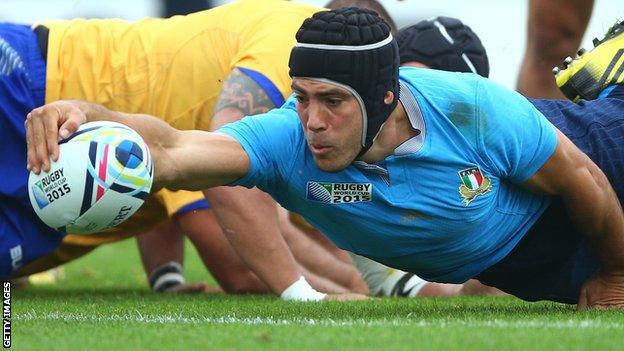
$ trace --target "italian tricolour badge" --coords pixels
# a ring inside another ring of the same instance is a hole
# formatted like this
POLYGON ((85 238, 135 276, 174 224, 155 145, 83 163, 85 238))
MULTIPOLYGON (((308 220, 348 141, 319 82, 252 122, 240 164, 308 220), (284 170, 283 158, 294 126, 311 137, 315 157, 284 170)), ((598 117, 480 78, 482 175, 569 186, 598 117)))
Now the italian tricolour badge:
POLYGON ((491 181, 489 177, 483 175, 479 167, 474 167, 465 169, 458 172, 462 183, 459 188, 459 192, 463 199, 464 204, 468 206, 477 196, 485 194, 491 190, 491 181))

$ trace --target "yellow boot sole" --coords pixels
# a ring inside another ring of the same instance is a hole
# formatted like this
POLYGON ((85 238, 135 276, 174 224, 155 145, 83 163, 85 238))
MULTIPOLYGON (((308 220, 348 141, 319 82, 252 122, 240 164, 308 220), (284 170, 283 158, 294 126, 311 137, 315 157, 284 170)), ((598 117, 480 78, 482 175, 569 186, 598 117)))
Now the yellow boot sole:
POLYGON ((594 39, 594 48, 590 51, 579 50, 577 58, 573 59, 569 57, 564 61, 565 69, 561 70, 556 66, 553 70, 557 84, 566 97, 573 101, 577 101, 581 99, 591 100, 597 98, 601 91, 608 86, 624 82, 624 20, 617 23, 607 31, 607 33, 602 40, 594 39))

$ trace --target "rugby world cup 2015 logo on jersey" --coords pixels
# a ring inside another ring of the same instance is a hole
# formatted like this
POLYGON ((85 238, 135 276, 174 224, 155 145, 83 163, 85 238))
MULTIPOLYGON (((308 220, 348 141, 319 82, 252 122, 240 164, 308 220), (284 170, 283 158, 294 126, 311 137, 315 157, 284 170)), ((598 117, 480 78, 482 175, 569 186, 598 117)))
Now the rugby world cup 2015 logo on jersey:
POLYGON ((461 170, 458 173, 462 183, 459 188, 459 192, 463 200, 464 205, 467 206, 478 196, 485 194, 491 190, 491 181, 489 177, 483 175, 479 167, 473 167, 461 170))
POLYGON ((334 183, 309 181, 307 184, 306 198, 309 200, 323 203, 334 204, 346 203, 367 202, 372 200, 372 183, 334 183))

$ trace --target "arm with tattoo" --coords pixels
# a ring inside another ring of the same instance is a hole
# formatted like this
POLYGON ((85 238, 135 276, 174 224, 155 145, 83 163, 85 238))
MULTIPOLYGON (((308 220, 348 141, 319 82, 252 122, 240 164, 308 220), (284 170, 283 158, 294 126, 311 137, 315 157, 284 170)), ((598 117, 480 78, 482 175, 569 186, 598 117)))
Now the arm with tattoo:
MULTIPOLYGON (((270 287, 273 292, 279 294, 302 275, 295 261, 279 231, 277 220, 277 207, 271 198, 257 189, 246 189, 242 187, 219 187, 209 189, 204 191, 209 201, 212 205, 218 220, 230 242, 246 264, 270 287), (281 267, 280 274, 276 274, 274 267, 281 267), (273 257, 273 263, 262 258, 273 257), (271 277, 282 278, 273 280, 271 277)), ((225 124, 233 122, 252 112, 266 112, 274 106, 263 90, 257 83, 237 69, 234 69, 224 84, 216 106, 210 129, 214 130, 225 124)))
POLYGON ((211 123, 211 130, 217 129, 223 125, 238 120, 244 116, 253 115, 264 113, 276 107, 262 87, 252 79, 238 69, 234 69, 229 76, 222 88, 213 115, 211 123))

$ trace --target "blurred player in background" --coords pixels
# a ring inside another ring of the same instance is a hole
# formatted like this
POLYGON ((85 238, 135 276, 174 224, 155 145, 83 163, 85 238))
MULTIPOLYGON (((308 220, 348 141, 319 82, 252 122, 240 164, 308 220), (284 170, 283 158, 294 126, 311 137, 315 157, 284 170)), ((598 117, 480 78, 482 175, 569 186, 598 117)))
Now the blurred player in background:
POLYGON ((568 56, 574 57, 579 47, 593 10, 594 0, 529 0, 529 8, 527 32, 527 40, 524 59, 518 77, 517 90, 525 96, 537 98, 565 98, 558 88, 552 76, 553 67, 560 66, 564 58, 568 56))

